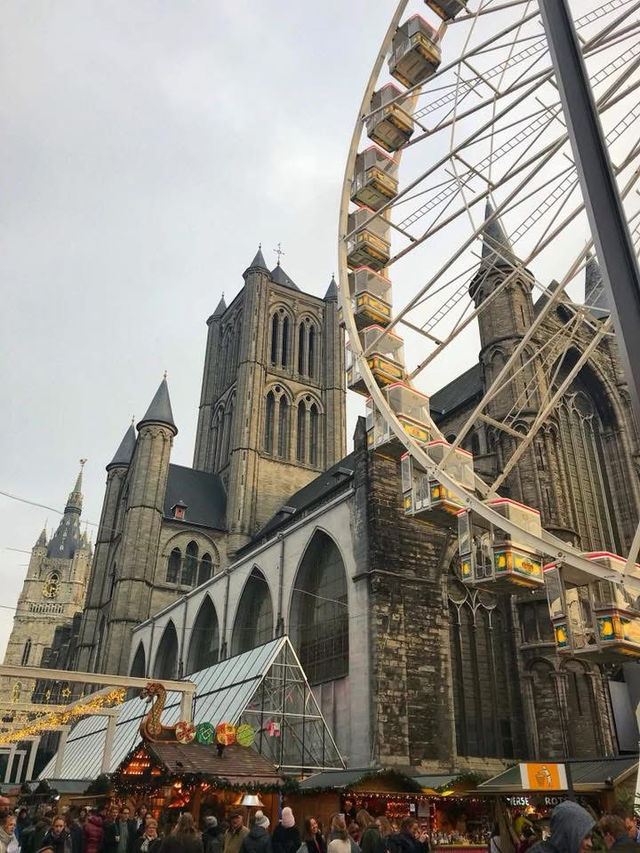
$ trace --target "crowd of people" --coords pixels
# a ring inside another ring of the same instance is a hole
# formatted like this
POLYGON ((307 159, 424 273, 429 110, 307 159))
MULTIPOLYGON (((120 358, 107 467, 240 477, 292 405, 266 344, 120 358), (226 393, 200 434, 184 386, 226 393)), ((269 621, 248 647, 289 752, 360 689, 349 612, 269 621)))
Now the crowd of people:
MULTIPOLYGON (((290 807, 282 808, 280 819, 272 830, 268 816, 261 809, 252 813, 247 827, 243 809, 233 809, 221 823, 214 815, 205 815, 202 828, 197 826, 191 814, 182 812, 174 826, 165 833, 159 832, 158 823, 145 805, 140 806, 133 816, 127 804, 117 807, 69 809, 61 816, 52 809, 43 809, 32 815, 24 807, 15 812, 8 809, 0 812, 0 853, 430 853, 429 837, 414 817, 405 818, 396 828, 383 816, 374 817, 365 810, 333 813, 325 830, 320 819, 306 816, 300 828, 290 807)), ((590 812, 574 802, 567 801, 556 806, 551 817, 549 838, 540 839, 534 832, 522 833, 515 853, 590 853, 594 848, 615 853, 640 853, 640 835, 636 820, 622 809, 614 809, 597 821, 590 812)), ((487 853, 505 853, 497 827, 489 840, 487 853)))

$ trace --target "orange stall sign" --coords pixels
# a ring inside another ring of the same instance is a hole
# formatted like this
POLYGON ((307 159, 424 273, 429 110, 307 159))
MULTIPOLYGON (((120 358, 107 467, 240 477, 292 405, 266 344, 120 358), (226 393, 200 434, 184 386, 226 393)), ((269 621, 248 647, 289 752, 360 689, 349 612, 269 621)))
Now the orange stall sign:
POLYGON ((519 764, 522 786, 523 790, 534 791, 546 790, 549 791, 560 791, 568 789, 565 765, 545 762, 546 763, 523 763, 519 764))

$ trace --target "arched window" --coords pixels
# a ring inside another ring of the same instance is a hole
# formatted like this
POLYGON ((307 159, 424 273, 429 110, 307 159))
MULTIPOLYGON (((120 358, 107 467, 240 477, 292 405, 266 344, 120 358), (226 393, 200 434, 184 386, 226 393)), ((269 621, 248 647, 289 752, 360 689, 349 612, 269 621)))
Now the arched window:
POLYGON ((214 470, 216 471, 220 468, 222 452, 224 427, 224 407, 220 406, 217 411, 215 417, 215 432, 212 456, 214 470))
POLYGON ((175 679, 178 675, 177 671, 178 653, 178 642, 176 630, 173 622, 170 621, 164 631, 156 652, 154 667, 153 677, 159 679, 175 679))
POLYGON ((198 574, 198 586, 202 584, 211 578, 213 573, 213 568, 211 556, 209 553, 205 553, 201 559, 198 574))
POLYGON ((280 323, 278 313, 273 314, 271 326, 271 335, 270 360, 272 365, 277 365, 278 361, 278 340, 280 323))
POLYGON ((523 754, 524 746, 522 739, 523 724, 515 658, 513 648, 509 604, 484 591, 468 590, 453 576, 449 581, 449 629, 454 701, 457 755, 508 758, 523 754))
POLYGON ((289 320, 287 316, 284 316, 282 323, 281 358, 281 367, 288 367, 289 355, 289 320))
POLYGON ((312 378, 315 377, 315 342, 316 334, 315 327, 311 325, 308 332, 308 368, 307 372, 308 376, 312 378))
POLYGON ((339 549, 333 540, 325 532, 317 531, 313 536, 306 550, 296 577, 289 619, 289 631, 308 679, 313 684, 340 678, 348 674, 349 658, 347 583, 345 568, 339 549))
POLYGON ((167 568, 166 579, 168 583, 177 583, 180 576, 181 562, 181 553, 180 548, 176 547, 172 549, 169 558, 167 568))
POLYGON ((306 349, 305 345, 306 341, 306 331, 304 323, 300 323, 298 331, 298 373, 303 376, 305 372, 305 361, 306 349))
POLYGON ((320 452, 319 441, 319 420, 318 409, 315 403, 310 406, 309 415, 310 447, 310 461, 311 465, 316 466, 319 464, 320 452))
POLYGON ((278 417, 278 456, 284 458, 288 457, 289 418, 289 405, 286 397, 282 395, 279 400, 278 417))
POLYGON ((21 665, 24 666, 28 665, 31 651, 32 643, 30 637, 25 643, 24 647, 21 661, 21 665))
POLYGON ((239 602, 232 638, 232 655, 240 654, 265 643, 273 638, 273 611, 269 587, 263 574, 259 569, 254 568, 245 586, 239 602))
POLYGON ((270 391, 267 395, 266 399, 265 414, 265 428, 264 445, 266 453, 273 453, 273 447, 274 424, 275 402, 275 396, 273 391, 270 391))
POLYGON ((197 578, 198 566, 198 547, 196 541, 190 541, 187 546, 185 558, 182 565, 181 584, 189 586, 193 586, 197 578))
POLYGON ((567 728, 570 746, 570 754, 578 758, 592 758, 599 754, 599 747, 597 734, 600 727, 594 705, 594 698, 592 690, 592 678, 581 661, 570 661, 565 664, 566 682, 567 712, 569 724, 567 728))
POLYGON ((186 674, 200 671, 218 662, 219 656, 219 628, 216 610, 209 596, 206 594, 194 623, 189 647, 186 674))
POLYGON ((223 467, 227 464, 229 456, 233 416, 235 401, 235 396, 232 396, 227 404, 224 416, 223 439, 220 460, 220 467, 223 467))
POLYGON ((304 402, 301 400, 298 405, 297 410, 297 430, 296 455, 298 461, 306 462, 306 417, 307 411, 304 402))
POLYGON ((143 644, 140 642, 137 649, 131 666, 130 675, 132 677, 145 677, 146 667, 146 658, 143 644))

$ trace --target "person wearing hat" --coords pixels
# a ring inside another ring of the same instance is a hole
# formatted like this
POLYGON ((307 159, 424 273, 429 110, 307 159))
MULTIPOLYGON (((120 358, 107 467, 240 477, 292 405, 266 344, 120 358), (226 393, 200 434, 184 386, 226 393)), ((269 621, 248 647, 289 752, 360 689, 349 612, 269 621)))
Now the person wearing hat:
POLYGON ((235 809, 228 815, 229 827, 223 838, 223 853, 240 853, 242 842, 249 832, 248 828, 244 826, 243 819, 244 815, 242 809, 235 809))
POLYGON ((271 838, 267 832, 270 822, 267 816, 260 810, 255 812, 248 835, 246 835, 242 842, 240 853, 272 853, 272 847, 271 838))
POLYGON ((301 845, 301 839, 300 832, 295 823, 295 819, 291 808, 287 806, 282 808, 281 819, 275 828, 272 835, 272 845, 273 853, 296 853, 301 845))
POLYGON ((205 828, 202 834, 202 838, 204 853, 222 853, 222 831, 218 824, 217 818, 213 815, 207 815, 204 819, 205 828))

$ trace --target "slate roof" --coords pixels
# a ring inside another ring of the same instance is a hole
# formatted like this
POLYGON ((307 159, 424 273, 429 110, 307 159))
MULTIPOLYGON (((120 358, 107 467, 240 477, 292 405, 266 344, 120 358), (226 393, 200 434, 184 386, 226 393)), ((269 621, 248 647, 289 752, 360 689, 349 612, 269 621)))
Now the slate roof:
POLYGON ((261 246, 259 246, 258 250, 253 260, 247 269, 256 268, 262 269, 269 272, 268 268, 265 261, 263 254, 261 250, 261 246))
POLYGON ((346 481, 351 481, 354 470, 354 453, 351 453, 291 496, 283 507, 256 533, 251 542, 237 552, 240 554, 260 541, 267 539, 282 526, 293 520, 297 520, 304 512, 320 502, 327 499, 331 494, 343 488, 346 481))
MULTIPOLYGON (((510 265, 517 265, 518 261, 510 241, 506 234, 500 218, 496 217, 483 229, 482 258, 483 262, 493 264, 497 266, 510 265)), ((487 199, 485 214, 485 221, 495 215, 495 211, 490 201, 487 199)))
POLYGON ((163 765, 170 774, 178 776, 191 773, 224 778, 231 784, 237 785, 245 783, 272 784, 282 783, 282 779, 274 765, 253 749, 240 746, 236 744, 226 747, 222 756, 218 756, 217 750, 210 745, 194 742, 187 744, 168 742, 145 743, 146 750, 163 765))
POLYGON ((138 430, 144 423, 153 422, 165 424, 177 429, 173 417, 166 378, 163 378, 152 400, 146 413, 142 419, 138 424, 138 430))
POLYGON ((125 465, 129 465, 135 448, 136 440, 136 435, 134 426, 132 423, 127 430, 118 448, 115 453, 113 458, 107 467, 107 471, 112 467, 125 465))
POLYGON ((195 524, 226 531, 226 494, 221 478, 216 474, 200 471, 170 463, 164 506, 164 518, 173 518, 172 507, 180 502, 187 506, 184 522, 188 524, 195 524))
POLYGON ((442 417, 474 397, 482 391, 482 377, 481 366, 479 362, 431 396, 430 401, 431 411, 433 415, 442 417))
POLYGON ((271 276, 274 282, 280 285, 294 290, 299 291, 298 287, 278 263, 275 268, 271 272, 271 276))
POLYGON ((333 274, 327 290, 324 297, 324 300, 329 301, 333 300, 337 302, 338 294, 337 284, 333 274))

